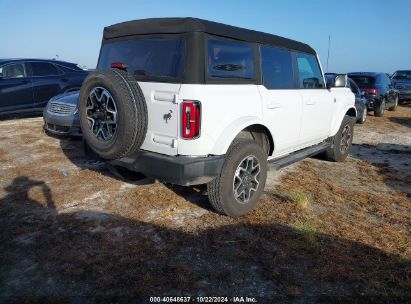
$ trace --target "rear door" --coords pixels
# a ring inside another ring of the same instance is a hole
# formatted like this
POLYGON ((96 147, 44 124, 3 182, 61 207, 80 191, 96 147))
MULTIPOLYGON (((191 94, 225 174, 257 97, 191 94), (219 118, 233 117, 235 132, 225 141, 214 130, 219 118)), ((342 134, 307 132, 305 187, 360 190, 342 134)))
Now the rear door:
POLYGON ((315 55, 297 52, 295 52, 294 57, 296 72, 298 76, 298 86, 303 102, 301 130, 301 137, 303 145, 309 145, 321 141, 329 136, 330 128, 334 113, 336 99, 330 91, 326 88, 323 77, 317 57, 315 55))
POLYGON ((34 107, 33 98, 32 82, 30 77, 27 77, 26 68, 24 62, 17 62, 3 65, 0 68, 0 112, 17 111, 32 108, 34 107))
POLYGON ((269 46, 261 46, 260 50, 261 66, 263 85, 258 87, 263 101, 263 109, 264 121, 272 133, 274 138, 275 144, 274 156, 278 156, 291 150, 300 143, 300 135, 302 108, 302 98, 300 93, 295 89, 295 85, 293 73, 292 56, 291 51, 269 46))
POLYGON ((28 63, 30 67, 31 71, 33 86, 34 102, 37 107, 44 107, 50 99, 61 92, 62 86, 61 81, 64 80, 64 74, 62 70, 52 63, 36 61, 33 61, 28 63))

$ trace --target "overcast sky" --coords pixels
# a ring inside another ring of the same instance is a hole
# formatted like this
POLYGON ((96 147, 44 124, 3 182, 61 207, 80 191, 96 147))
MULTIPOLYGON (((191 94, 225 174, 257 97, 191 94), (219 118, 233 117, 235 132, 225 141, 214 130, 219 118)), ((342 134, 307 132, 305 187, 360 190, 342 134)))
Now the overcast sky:
POLYGON ((0 0, 0 58, 20 57, 43 58, 53 58, 58 55, 59 59, 75 62, 93 69, 96 65, 102 36, 103 27, 123 21, 154 17, 177 17, 184 16, 197 17, 275 34, 307 43, 318 51, 325 71, 327 59, 328 36, 331 35, 331 43, 329 65, 329 72, 370 71, 392 72, 397 69, 411 69, 411 0, 342 0, 319 1, 314 0, 254 1, 207 0, 199 1, 159 1, 124 1, 120 0, 80 1, 44 1, 0 0))

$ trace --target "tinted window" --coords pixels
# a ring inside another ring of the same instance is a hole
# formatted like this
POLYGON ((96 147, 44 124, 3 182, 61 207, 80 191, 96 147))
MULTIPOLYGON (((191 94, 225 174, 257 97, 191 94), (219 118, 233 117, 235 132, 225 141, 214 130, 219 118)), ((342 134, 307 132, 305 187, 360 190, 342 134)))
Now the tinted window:
POLYGON ((33 76, 55 76, 61 74, 61 73, 54 65, 50 63, 38 62, 30 62, 30 63, 32 70, 33 76))
POLYGON ((360 87, 365 87, 374 86, 375 84, 375 78, 370 76, 354 75, 349 75, 350 78, 360 87))
POLYGON ((269 47, 261 46, 261 67, 263 78, 263 83, 267 89, 290 89, 294 87, 291 51, 285 50, 269 47))
POLYGON ((112 63, 122 63, 126 65, 129 73, 136 76, 168 77, 177 78, 183 76, 185 69, 186 45, 185 40, 177 39, 139 39, 137 40, 130 40, 113 42, 104 44, 101 49, 99 61, 97 68, 102 70, 110 68, 112 63))
POLYGON ((24 66, 22 63, 16 63, 12 64, 8 64, 1 67, 0 68, 0 77, 7 78, 19 78, 26 77, 24 66))
POLYGON ((300 88, 309 89, 324 88, 324 82, 323 78, 316 56, 308 54, 296 53, 296 58, 299 75, 300 88))
POLYGON ((208 76, 219 78, 235 78, 252 79, 255 77, 254 64, 254 55, 252 47, 249 45, 244 43, 230 42, 210 39, 208 42, 208 76))
POLYGON ((397 71, 393 74, 392 78, 395 79, 406 79, 411 80, 411 71, 397 71))

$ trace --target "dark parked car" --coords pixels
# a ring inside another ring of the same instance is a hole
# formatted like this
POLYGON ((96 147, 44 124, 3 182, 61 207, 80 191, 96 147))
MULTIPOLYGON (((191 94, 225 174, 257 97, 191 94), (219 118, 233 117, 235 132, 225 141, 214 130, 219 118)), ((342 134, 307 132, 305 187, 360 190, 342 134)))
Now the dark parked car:
POLYGON ((74 91, 72 92, 64 93, 51 98, 47 105, 43 110, 44 128, 46 131, 55 135, 62 135, 81 136, 82 134, 79 121, 78 109, 79 91, 74 91))
POLYGON ((401 70, 394 72, 392 76, 391 77, 392 82, 394 86, 399 92, 399 97, 400 101, 407 100, 411 100, 411 70, 401 70))
POLYGON ((19 113, 30 112, 34 113, 41 112, 46 104, 52 97, 62 93, 77 90, 81 87, 83 81, 88 74, 88 72, 81 69, 76 64, 54 60, 24 59, 0 59, 0 114, 19 113))
POLYGON ((361 91, 360 89, 352 79, 348 78, 348 85, 355 96, 355 105, 357 112, 357 122, 361 124, 365 122, 368 110, 368 102, 366 98, 366 94, 361 91))
MULTIPOLYGON (((357 122, 361 124, 365 122, 368 110, 368 102, 366 98, 366 93, 361 91, 360 89, 352 79, 348 78, 348 80, 347 87, 350 88, 353 93, 355 97, 355 105, 357 112, 357 122)), ((326 83, 331 85, 334 81, 334 79, 337 74, 335 73, 325 73, 326 83)))
POLYGON ((371 111, 373 110, 375 115, 380 117, 383 116, 385 109, 388 109, 394 111, 397 107, 399 99, 399 94, 392 84, 390 79, 386 73, 364 72, 358 72, 354 73, 348 73, 348 75, 359 87, 363 91, 367 93, 368 106, 369 106, 368 110, 371 111))

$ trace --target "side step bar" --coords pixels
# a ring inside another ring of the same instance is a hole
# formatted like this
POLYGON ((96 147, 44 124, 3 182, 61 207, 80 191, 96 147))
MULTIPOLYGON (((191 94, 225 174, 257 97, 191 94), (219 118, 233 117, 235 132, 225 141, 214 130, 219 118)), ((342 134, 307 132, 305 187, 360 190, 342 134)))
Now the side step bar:
POLYGON ((323 142, 323 143, 303 149, 300 150, 280 158, 271 160, 268 161, 268 165, 271 170, 278 170, 289 165, 325 151, 327 148, 331 147, 331 143, 325 142, 323 142))

